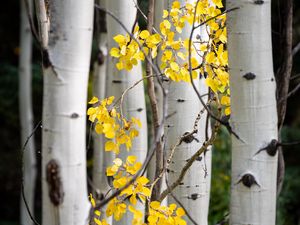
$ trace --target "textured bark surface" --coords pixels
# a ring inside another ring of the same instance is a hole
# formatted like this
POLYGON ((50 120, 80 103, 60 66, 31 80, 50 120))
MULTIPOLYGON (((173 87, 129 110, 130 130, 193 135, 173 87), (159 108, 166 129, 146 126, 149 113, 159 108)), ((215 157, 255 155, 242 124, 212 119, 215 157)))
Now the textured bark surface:
MULTIPOLYGON (((21 144, 23 145, 26 141, 33 131, 32 94, 31 90, 32 76, 31 60, 32 54, 32 37, 29 23, 24 2, 25 1, 21 1, 21 12, 20 45, 19 72, 19 108, 20 112, 21 132, 21 144)), ((28 142, 23 155, 24 172, 23 176, 24 182, 24 189, 25 197, 29 207, 31 214, 34 214, 34 196, 35 192, 36 170, 36 156, 35 149, 34 136, 32 136, 28 142)), ((20 213, 21 211, 20 222, 21 225, 29 225, 33 223, 30 218, 24 203, 23 199, 21 197, 21 206, 20 213)), ((28 1, 29 5, 29 10, 32 11, 32 1, 28 1)))
POLYGON ((87 198, 86 169, 86 119, 87 85, 90 61, 93 25, 93 6, 94 2, 91 0, 75 2, 71 0, 59 1, 51 1, 47 8, 49 19, 48 44, 43 52, 44 60, 44 85, 43 108, 42 156, 42 179, 43 201, 42 210, 43 224, 54 225, 58 224, 71 225, 82 225, 87 224, 87 219, 90 206, 87 198))
MULTIPOLYGON (((143 83, 140 83, 126 94, 123 103, 123 112, 125 117, 129 118, 134 117, 139 118, 142 124, 142 128, 139 131, 139 136, 133 141, 131 150, 127 153, 126 149, 122 149, 118 157, 123 159, 126 159, 128 155, 133 155, 137 156, 137 161, 143 162, 147 153, 147 127, 146 112, 144 90, 143 83)), ((135 65, 131 71, 121 70, 123 71, 118 71, 115 65, 116 61, 111 57, 109 57, 107 88, 107 96, 114 95, 118 99, 126 88, 130 87, 133 83, 142 78, 142 71, 141 64, 135 65)), ((131 31, 136 18, 136 9, 133 1, 129 0, 115 1, 107 0, 106 5, 107 9, 118 17, 126 27, 127 29, 131 31)), ((126 33, 122 27, 115 20, 109 16, 107 16, 108 49, 117 46, 113 39, 113 37, 118 34, 124 34, 126 33)), ((113 224, 116 225, 131 224, 132 218, 130 213, 126 213, 120 221, 114 221, 113 224)), ((109 157, 109 153, 105 153, 105 157, 108 157, 105 161, 107 164, 106 166, 113 164, 109 157)), ((138 203, 139 205, 136 209, 143 210, 143 205, 138 203)))
POLYGON ((231 118, 230 122, 234 130, 243 141, 238 140, 232 136, 232 178, 231 191, 230 224, 235 225, 247 224, 256 225, 275 225, 277 158, 277 154, 273 156, 268 155, 266 151, 257 152, 268 145, 272 139, 278 140, 277 123, 277 117, 275 93, 276 85, 273 72, 271 31, 271 1, 242 1, 230 0, 226 3, 228 8, 240 7, 239 9, 231 12, 227 15, 228 45, 231 98, 231 118), (250 73, 254 74, 253 79, 248 79, 244 76, 250 73))

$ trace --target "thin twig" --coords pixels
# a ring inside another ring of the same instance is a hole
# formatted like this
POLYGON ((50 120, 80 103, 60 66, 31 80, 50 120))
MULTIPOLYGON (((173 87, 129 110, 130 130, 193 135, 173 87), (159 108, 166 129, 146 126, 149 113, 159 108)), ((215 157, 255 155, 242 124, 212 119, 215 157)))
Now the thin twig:
POLYGON ((203 143, 202 147, 191 157, 187 160, 187 162, 182 169, 179 176, 176 181, 174 181, 170 187, 169 189, 164 190, 160 196, 159 201, 162 201, 170 192, 168 191, 172 190, 171 191, 175 189, 182 181, 183 180, 185 175, 188 170, 192 165, 198 158, 201 154, 207 150, 210 145, 212 145, 214 140, 215 140, 217 133, 219 129, 220 123, 218 122, 216 122, 213 129, 212 134, 209 140, 203 143))
POLYGON ((288 93, 287 98, 288 98, 295 94, 300 88, 300 83, 298 84, 297 85, 293 90, 288 93))
POLYGON ((32 9, 31 5, 30 5, 28 0, 23 0, 24 2, 25 7, 29 23, 31 31, 31 32, 33 35, 38 44, 40 45, 40 40, 38 34, 38 33, 34 24, 33 19, 31 11, 32 12, 31 8, 32 9))
POLYGON ((292 53, 293 58, 299 51, 300 49, 300 42, 293 48, 292 53))
POLYGON ((35 219, 30 211, 30 209, 28 203, 26 199, 24 188, 24 153, 26 149, 26 147, 29 141, 33 136, 34 134, 40 126, 42 122, 43 121, 39 121, 37 125, 34 128, 32 132, 27 138, 21 150, 22 169, 21 189, 21 195, 23 200, 26 207, 26 209, 30 218, 35 225, 40 225, 35 219))

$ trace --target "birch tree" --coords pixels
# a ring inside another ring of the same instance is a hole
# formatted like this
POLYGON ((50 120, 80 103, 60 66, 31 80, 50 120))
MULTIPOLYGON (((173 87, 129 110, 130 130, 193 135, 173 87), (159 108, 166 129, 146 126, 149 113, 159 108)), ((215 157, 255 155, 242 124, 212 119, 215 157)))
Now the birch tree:
MULTIPOLYGON (((96 60, 94 63, 93 86, 93 92, 94 96, 97 96, 100 100, 105 98, 106 83, 107 63, 108 65, 107 56, 107 41, 106 26, 105 15, 101 12, 97 11, 96 14, 96 22, 95 20, 96 26, 96 39, 98 46, 98 51, 96 60)), ((105 164, 104 153, 104 140, 103 136, 99 135, 94 131, 93 134, 94 151, 93 166, 93 183, 98 192, 104 194, 109 188, 106 175, 106 169, 103 165, 105 164)), ((98 1, 100 6, 104 7, 104 1, 98 1)))
POLYGON ((42 217, 42 223, 47 224, 82 225, 87 223, 89 204, 87 197, 86 172, 86 143, 85 139, 86 131, 86 117, 87 85, 90 60, 93 25, 93 7, 94 3, 92 0, 75 2, 71 0, 46 2, 50 4, 46 6, 44 1, 37 0, 36 5, 38 8, 38 16, 40 28, 40 34, 43 56, 44 90, 43 97, 43 120, 42 143, 42 190, 43 194, 42 217))
MULTIPOLYGON (((133 89, 128 92, 124 98, 123 105, 121 106, 125 117, 129 119, 132 117, 138 118, 142 122, 142 127, 139 131, 139 138, 134 140, 132 144, 132 148, 129 153, 125 149, 121 149, 120 153, 117 157, 121 158, 125 162, 127 155, 133 155, 137 156, 137 161, 143 162, 147 153, 147 129, 146 112, 144 92, 143 84, 141 83, 133 89)), ((107 95, 109 96, 113 95, 118 99, 126 89, 142 78, 142 68, 140 63, 129 71, 125 70, 119 70, 116 68, 115 61, 109 58, 107 86, 107 95)), ((107 0, 106 3, 107 10, 117 15, 120 20, 125 25, 128 30, 133 30, 133 26, 135 25, 137 10, 132 0, 113 1, 107 0)), ((116 46, 113 38, 119 34, 126 34, 126 31, 121 26, 121 25, 112 18, 107 15, 107 28, 108 48, 110 49, 116 46)), ((130 224, 132 219, 130 214, 126 213, 120 221, 114 221, 113 224, 130 224)), ((105 160, 106 164, 105 166, 112 165, 111 160, 105 160)), ((142 203, 137 209, 139 210, 143 210, 142 203)))
MULTIPOLYGON (((23 153, 23 163, 24 171, 23 178, 24 194, 30 211, 33 216, 34 212, 34 196, 35 192, 36 170, 36 160, 35 149, 34 136, 30 136, 33 131, 33 118, 31 89, 32 77, 31 59, 32 55, 32 38, 30 26, 26 11, 25 2, 21 1, 21 14, 20 21, 21 19, 20 36, 20 43, 19 72, 19 108, 21 127, 21 144, 23 145, 26 141, 29 136, 32 137, 29 139, 25 149, 22 149, 23 153)), ((23 199, 21 197, 21 210, 20 223, 23 225, 28 225, 32 223, 24 203, 23 199)), ((32 1, 28 1, 28 10, 32 11, 32 1)))
MULTIPOLYGON (((194 128, 194 124, 202 106, 191 84, 184 82, 170 82, 168 100, 168 115, 172 115, 167 121, 165 129, 166 141, 166 149, 169 150, 175 145, 179 137, 188 132, 192 132, 194 128)), ((174 191, 175 196, 180 200, 193 219, 199 224, 206 225, 207 221, 209 202, 211 152, 207 150, 206 154, 202 154, 199 159, 190 168, 185 176, 183 182, 174 191)), ((176 149, 168 175, 170 184, 176 181, 182 169, 186 162, 202 145, 205 140, 206 117, 206 113, 200 115, 201 117, 197 128, 198 132, 194 136, 195 140, 183 142, 176 149)), ((195 79, 194 82, 202 94, 207 94, 208 90, 205 86, 203 80, 195 79)), ((177 35, 183 40, 189 38, 191 31, 191 26, 186 25, 181 34, 177 35)), ((177 203, 171 196, 167 199, 169 203, 177 203)), ((181 5, 185 5, 185 1, 180 1, 181 5)), ((192 223, 187 218, 188 224, 192 223)), ((172 5, 172 0, 168 2, 172 5)), ((202 30, 202 36, 205 34, 202 30)))
POLYGON ((273 73, 271 30, 271 1, 255 1, 251 2, 230 0, 226 3, 228 8, 240 7, 238 9, 228 14, 227 26, 228 28, 228 47, 230 74, 231 106, 231 124, 234 130, 239 136, 241 141, 234 137, 232 139, 232 178, 230 216, 230 224, 240 224, 275 225, 276 201, 276 183, 277 163, 276 144, 274 144, 278 138, 277 129, 277 118, 275 94, 275 90, 276 86, 273 73))

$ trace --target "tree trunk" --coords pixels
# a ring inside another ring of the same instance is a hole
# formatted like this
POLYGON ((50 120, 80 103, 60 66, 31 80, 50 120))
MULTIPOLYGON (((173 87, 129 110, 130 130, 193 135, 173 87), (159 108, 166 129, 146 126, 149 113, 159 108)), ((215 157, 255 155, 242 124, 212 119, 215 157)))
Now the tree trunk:
MULTIPOLYGON (((32 52, 32 38, 29 21, 27 15, 25 4, 23 0, 21 0, 21 13, 20 44, 19 71, 19 105, 21 128, 21 145, 23 145, 26 141, 33 131, 32 94, 31 90, 32 76, 31 60, 32 52)), ((35 149, 34 136, 31 136, 24 151, 23 156, 23 162, 24 172, 23 176, 24 184, 24 195, 28 204, 31 214, 34 215, 34 196, 35 192, 36 170, 36 156, 35 149)), ((30 218, 24 203, 23 199, 21 197, 21 218, 20 224, 25 225, 29 225, 33 223, 30 218)), ((28 10, 32 11, 32 1, 28 1, 28 10)))
POLYGON ((271 1, 255 1, 251 2, 228 0, 227 5, 228 9, 238 7, 240 8, 227 14, 229 63, 230 71, 231 109, 231 125, 234 130, 239 136, 241 141, 232 136, 232 177, 230 219, 230 224, 275 225, 277 157, 276 149, 269 145, 273 139, 278 140, 277 125, 277 118, 275 94, 276 85, 273 73, 271 32, 271 1), (268 146, 266 150, 258 151, 268 146))
MULTIPOLYGON (((134 117, 139 118, 142 124, 142 128, 139 131, 139 136, 132 142, 132 149, 128 152, 122 148, 118 157, 125 161, 128 155, 133 155, 137 156, 137 161, 143 162, 147 153, 147 127, 146 112, 144 90, 143 83, 141 83, 128 92, 124 99, 123 106, 123 114, 128 118, 134 117)), ((142 78, 142 69, 141 64, 135 65, 131 71, 117 70, 115 64, 116 62, 110 56, 109 60, 108 71, 107 87, 111 87, 107 91, 108 96, 114 95, 118 99, 126 88, 130 86, 138 80, 142 78)), ((106 6, 108 10, 115 14, 130 31, 132 30, 136 17, 137 12, 133 0, 128 0, 116 1, 106 0, 106 6)), ((108 50, 116 46, 113 37, 119 34, 124 34, 126 33, 122 27, 115 20, 107 15, 108 50)), ((118 224, 120 225, 131 224, 132 219, 130 213, 126 213, 120 221, 113 221, 114 225, 118 224)), ((136 209, 143 211, 144 207, 141 203, 136 209)), ((104 160, 109 164, 107 166, 113 163, 109 160, 104 160)), ((106 157, 109 155, 109 153, 105 153, 106 157)))
MULTIPOLYGON (((69 225, 83 225, 87 224, 87 219, 90 206, 87 197, 86 172, 86 116, 87 86, 90 60, 93 25, 93 6, 94 2, 92 0, 82 1, 75 1, 70 0, 60 1, 56 0, 50 2, 50 5, 46 6, 50 26, 48 32, 49 39, 44 43, 49 43, 43 51, 44 92, 43 99, 43 127, 42 138, 43 142, 42 151, 42 179, 43 201, 42 210, 43 224, 52 225, 60 224, 69 225)), ((45 9, 41 8, 39 10, 42 14, 45 9)))
MULTIPOLYGON (((94 63, 93 86, 93 95, 98 97, 100 99, 104 99, 106 94, 107 64, 108 66, 107 56, 108 52, 107 45, 107 39, 105 13, 100 11, 96 11, 96 19, 95 23, 96 29, 95 28, 98 45, 98 53, 96 61, 94 63)), ((98 134, 93 129, 93 148, 94 152, 93 161, 93 184, 95 188, 95 195, 98 200, 101 200, 109 190, 110 188, 108 181, 108 177, 106 175, 106 171, 107 163, 105 163, 105 154, 109 154, 104 151, 104 147, 105 139, 103 136, 98 134)), ((102 0, 97 2, 99 5, 105 8, 105 2, 106 1, 102 0)), ((101 216, 105 217, 106 206, 101 209, 102 213, 101 216)), ((105 219, 110 224, 112 224, 112 217, 105 219)))
MULTIPOLYGON (((193 164, 186 174, 182 184, 177 187, 173 192, 180 202, 181 201, 190 215, 198 224, 207 225, 209 202, 210 184, 211 152, 207 150, 206 154, 202 154, 200 158, 193 164)), ((168 152, 177 141, 185 132, 191 132, 194 128, 194 123, 199 112, 203 108, 191 84, 184 82, 171 82, 169 87, 168 104, 168 115, 173 115, 167 120, 165 129, 166 139, 166 149, 168 152)), ((199 150, 205 140, 206 117, 206 113, 201 114, 201 118, 198 124, 198 133, 194 135, 195 138, 192 142, 188 143, 183 142, 176 148, 173 161, 170 165, 170 170, 168 174, 170 185, 176 180, 187 160, 198 150, 199 150)), ((200 94, 204 94, 208 92, 208 88, 204 84, 204 80, 195 79, 194 82, 199 89, 200 94)), ((190 36, 191 28, 187 23, 181 34, 177 36, 182 38, 183 41, 190 36)), ((168 199, 168 203, 176 203, 171 196, 168 199)), ((187 224, 192 224, 192 222, 187 219, 187 224)), ((183 6, 186 1, 180 1, 183 6)), ((201 31, 200 35, 202 36, 205 34, 201 31)), ((202 99, 205 101, 208 99, 204 98, 202 99)))

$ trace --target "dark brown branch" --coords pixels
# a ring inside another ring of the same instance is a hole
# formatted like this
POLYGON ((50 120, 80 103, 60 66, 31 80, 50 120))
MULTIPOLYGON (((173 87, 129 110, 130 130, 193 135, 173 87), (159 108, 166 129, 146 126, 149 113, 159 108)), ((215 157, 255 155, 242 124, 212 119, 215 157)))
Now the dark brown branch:
MULTIPOLYGON (((155 93, 154 81, 153 77, 149 77, 147 81, 147 90, 150 101, 151 108, 152 114, 152 120, 153 126, 154 136, 156 136, 159 126, 159 119, 158 112, 157 97, 155 93)), ((156 161, 155 166, 155 178, 159 177, 160 174, 163 168, 163 163, 162 144, 160 140, 157 144, 157 148, 155 150, 156 161)), ((152 31, 154 22, 154 12, 155 0, 149 0, 148 16, 148 20, 147 29, 148 30, 151 35, 152 31)), ((153 191, 151 196, 151 200, 154 201, 159 197, 161 186, 161 180, 158 180, 154 186, 153 191)), ((153 74, 153 70, 152 69, 151 64, 146 61, 146 75, 149 76, 153 74)), ((151 56, 151 50, 148 55, 151 56)), ((152 61, 151 57, 148 58, 152 61)))
MULTIPOLYGON (((280 31, 281 35, 281 46, 282 52, 281 56, 282 60, 281 65, 276 75, 277 89, 277 105, 278 121, 278 125, 279 135, 283 124, 286 113, 288 93, 291 74, 293 62, 292 41, 293 28, 292 30, 293 23, 293 0, 280 0, 280 15, 282 19, 282 23, 280 31)), ((278 161, 277 184, 277 194, 278 196, 281 190, 285 172, 283 155, 281 147, 279 148, 278 161)), ((279 136, 279 141, 281 139, 279 136)))

